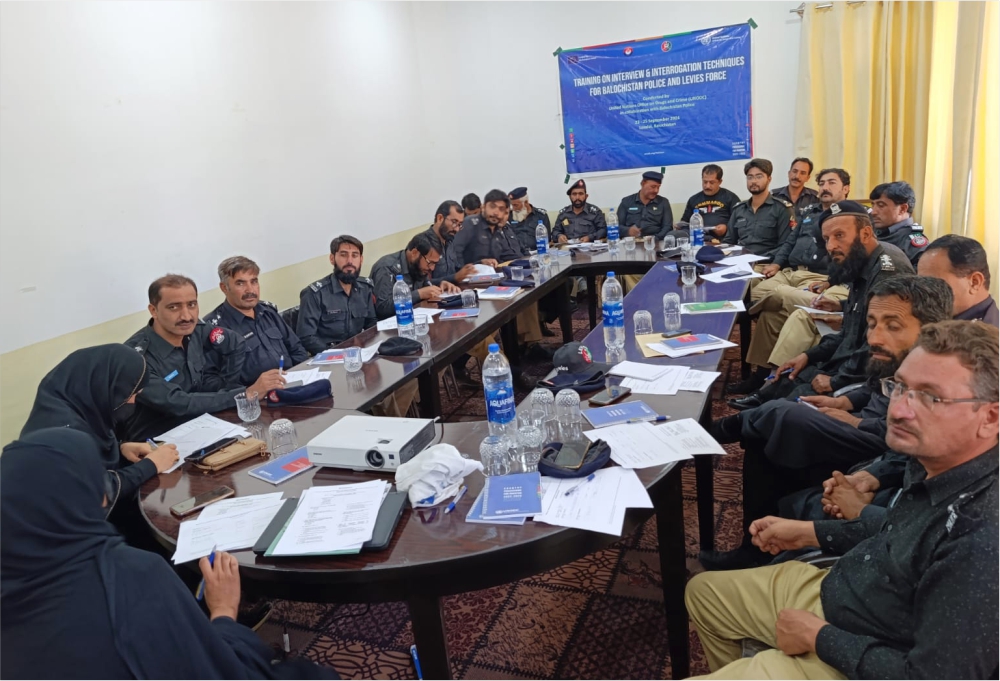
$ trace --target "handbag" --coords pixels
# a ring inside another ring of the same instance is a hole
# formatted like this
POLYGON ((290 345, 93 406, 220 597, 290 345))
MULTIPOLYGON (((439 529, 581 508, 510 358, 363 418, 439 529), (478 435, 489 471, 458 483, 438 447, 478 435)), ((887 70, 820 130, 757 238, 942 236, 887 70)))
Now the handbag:
POLYGON ((266 456, 266 444, 261 439, 247 438, 238 441, 205 457, 202 461, 192 464, 204 472, 214 472, 254 456, 266 456))

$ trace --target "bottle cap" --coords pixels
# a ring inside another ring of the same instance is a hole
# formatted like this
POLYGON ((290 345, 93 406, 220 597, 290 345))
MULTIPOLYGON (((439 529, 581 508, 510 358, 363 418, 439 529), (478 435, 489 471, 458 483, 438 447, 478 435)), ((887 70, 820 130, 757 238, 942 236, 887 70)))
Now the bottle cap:
POLYGON ((499 352, 499 345, 495 343, 491 344, 489 344, 488 349, 489 353, 494 353, 499 352))
POLYGON ((611 278, 615 277, 615 272, 611 271, 607 272, 607 278, 611 278))
POLYGON ((395 279, 397 280, 395 281, 401 281, 403 280, 403 276, 401 275, 396 275, 395 279))

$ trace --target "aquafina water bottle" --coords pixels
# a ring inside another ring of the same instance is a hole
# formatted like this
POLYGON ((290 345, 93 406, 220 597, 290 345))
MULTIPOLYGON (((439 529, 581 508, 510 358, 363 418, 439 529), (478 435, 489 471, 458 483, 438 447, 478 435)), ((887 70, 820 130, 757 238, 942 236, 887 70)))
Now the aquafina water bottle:
POLYGON ((615 272, 608 272, 607 277, 602 287, 602 299, 603 325, 605 346, 608 350, 623 347, 625 341, 623 291, 622 287, 615 277, 615 272))
POLYGON ((404 280, 402 275, 396 275, 396 282, 393 287, 393 297, 398 333, 399 337, 416 338, 414 326, 414 318, 412 304, 411 290, 404 280))
POLYGON ((690 233, 690 242, 694 255, 704 244, 704 221, 698 209, 694 209, 689 223, 690 233))
POLYGON ((488 345, 489 354, 482 365, 482 376, 486 402, 489 434, 506 438, 512 447, 517 441, 517 430, 515 397, 510 367, 508 361, 500 352, 497 344, 488 345))
POLYGON ((537 254, 541 255, 547 253, 548 241, 548 233, 542 220, 539 220, 535 232, 536 246, 537 254))
POLYGON ((620 234, 617 216, 614 211, 609 211, 606 222, 606 236, 609 247, 609 251, 614 253, 618 251, 620 234))

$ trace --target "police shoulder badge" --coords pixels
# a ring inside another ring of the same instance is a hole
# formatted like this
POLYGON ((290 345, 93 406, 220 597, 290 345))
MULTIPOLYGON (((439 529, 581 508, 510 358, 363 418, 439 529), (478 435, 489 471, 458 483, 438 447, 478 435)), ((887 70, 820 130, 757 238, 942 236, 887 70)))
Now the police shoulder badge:
POLYGON ((323 280, 321 279, 318 281, 314 281, 313 283, 309 284, 309 288, 318 293, 321 288, 323 288, 323 280))
POLYGON ((896 267, 891 258, 888 254, 882 254, 880 257, 881 271, 895 271, 896 267))
POLYGON ((210 333, 209 338, 210 342, 214 345, 218 345, 222 343, 225 339, 224 330, 220 327, 215 327, 210 333))
POLYGON ((919 233, 914 233, 910 235, 910 244, 917 248, 922 248, 928 244, 928 240, 923 234, 919 233))

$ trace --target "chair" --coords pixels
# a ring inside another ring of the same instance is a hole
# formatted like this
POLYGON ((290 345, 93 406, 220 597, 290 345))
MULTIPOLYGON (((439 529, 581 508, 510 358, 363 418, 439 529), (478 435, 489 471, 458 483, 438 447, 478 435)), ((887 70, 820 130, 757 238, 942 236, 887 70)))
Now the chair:
POLYGON ((295 329, 297 325, 297 321, 299 313, 299 306, 297 305, 279 312, 280 315, 290 328, 295 329))

